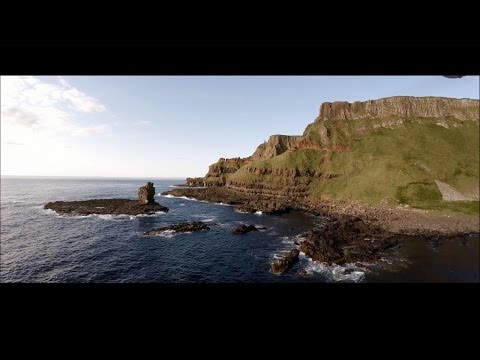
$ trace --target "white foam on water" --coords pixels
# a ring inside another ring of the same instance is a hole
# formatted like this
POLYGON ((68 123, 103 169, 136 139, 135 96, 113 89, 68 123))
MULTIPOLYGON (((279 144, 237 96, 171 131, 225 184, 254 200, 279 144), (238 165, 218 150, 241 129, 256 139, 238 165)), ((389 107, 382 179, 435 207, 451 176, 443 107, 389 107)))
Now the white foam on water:
POLYGON ((176 197, 170 194, 165 195, 157 194, 157 196, 161 196, 167 198, 176 198, 176 197))
POLYGON ((227 204, 220 202, 221 203, 216 203, 216 205, 228 206, 232 206, 234 205, 227 204))
POLYGON ((185 206, 185 204, 184 203, 180 203, 179 206, 185 206))
POLYGON ((55 211, 51 209, 44 209, 44 208, 40 206, 39 208, 46 214, 51 215, 53 215, 57 217, 63 217, 55 211))
POLYGON ((238 210, 240 209, 235 209, 234 211, 238 213, 247 214, 249 214, 249 212, 238 210))
POLYGON ((264 232, 262 231, 266 231, 270 229, 270 228, 267 227, 261 224, 254 224, 254 225, 257 229, 258 230, 264 232))
POLYGON ((139 214, 134 216, 126 214, 98 214, 80 215, 60 214, 55 211, 51 209, 46 209, 40 208, 43 212, 49 215, 54 215, 61 218, 76 219, 96 218, 104 220, 117 220, 126 219, 133 220, 140 217, 151 217, 163 214, 167 213, 163 211, 158 211, 153 214, 139 214))
POLYGON ((346 264, 342 266, 334 264, 330 265, 316 261, 312 261, 309 257, 309 260, 306 265, 305 269, 308 274, 318 273, 326 277, 327 281, 334 282, 353 282, 357 283, 365 280, 365 269, 361 269, 356 266, 352 264, 346 264), (352 272, 346 273, 347 270, 352 272))
POLYGON ((165 230, 161 232, 154 235, 152 236, 163 237, 170 238, 174 237, 177 233, 173 230, 165 230))
POLYGON ((217 217, 213 217, 211 218, 207 218, 200 220, 203 222, 213 222, 216 218, 217 217))
POLYGON ((253 214, 259 215, 263 215, 263 212, 261 211, 257 211, 253 214))

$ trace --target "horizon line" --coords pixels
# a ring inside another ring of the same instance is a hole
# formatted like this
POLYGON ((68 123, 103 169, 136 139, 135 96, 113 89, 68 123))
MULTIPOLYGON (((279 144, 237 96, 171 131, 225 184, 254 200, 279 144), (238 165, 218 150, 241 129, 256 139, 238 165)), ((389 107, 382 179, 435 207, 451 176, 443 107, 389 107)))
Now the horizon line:
POLYGON ((141 178, 150 179, 185 179, 189 176, 184 177, 182 176, 100 176, 90 175, 84 176, 86 175, 20 175, 0 174, 0 177, 32 177, 55 178, 99 178, 118 179, 120 178, 125 179, 143 179, 141 178))

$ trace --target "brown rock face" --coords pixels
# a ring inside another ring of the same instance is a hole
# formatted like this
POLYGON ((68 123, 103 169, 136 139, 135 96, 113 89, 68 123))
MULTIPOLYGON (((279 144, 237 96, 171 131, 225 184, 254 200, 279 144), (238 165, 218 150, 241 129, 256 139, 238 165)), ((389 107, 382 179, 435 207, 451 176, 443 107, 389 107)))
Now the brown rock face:
POLYGON ((139 202, 143 204, 154 204, 155 187, 154 187, 152 182, 147 182, 144 186, 140 187, 138 191, 139 202))
POLYGON ((302 140, 302 136, 276 135, 271 135, 268 141, 258 146, 256 150, 252 156, 252 160, 261 160, 270 158, 281 154, 290 149, 295 148, 298 143, 302 140))
POLYGON ((198 177, 194 178, 186 178, 186 186, 191 187, 203 187, 204 185, 204 178, 202 177, 198 177))
POLYGON ((396 116, 405 118, 408 117, 422 117, 426 118, 447 117, 451 116, 461 120, 479 120, 479 101, 472 99, 457 99, 437 97, 422 97, 396 96, 375 100, 370 100, 362 102, 326 102, 321 104, 319 119, 336 119, 351 120, 367 118, 378 118, 396 116))

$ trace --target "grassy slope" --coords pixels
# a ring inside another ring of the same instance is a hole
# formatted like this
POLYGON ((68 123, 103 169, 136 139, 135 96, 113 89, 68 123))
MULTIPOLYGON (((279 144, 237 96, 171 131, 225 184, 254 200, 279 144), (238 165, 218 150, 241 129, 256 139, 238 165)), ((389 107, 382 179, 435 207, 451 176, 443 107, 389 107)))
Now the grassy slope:
POLYGON ((331 162, 332 170, 341 174, 339 178, 323 181, 315 181, 311 188, 314 195, 328 195, 335 198, 356 200, 374 205, 384 204, 391 206, 404 203, 417 208, 458 211, 478 214, 479 202, 451 203, 442 202, 440 193, 434 183, 435 179, 446 182, 462 192, 469 192, 479 182, 479 123, 469 123, 459 127, 447 129, 432 123, 421 123, 409 122, 397 129, 377 129, 367 134, 359 140, 353 142, 351 151, 332 155, 331 162))
MULTIPOLYGON (((474 214, 479 214, 479 202, 443 202, 439 191, 434 183, 435 179, 448 183, 461 192, 468 192, 479 182, 479 125, 475 122, 470 122, 448 129, 434 124, 439 120, 414 119, 395 129, 381 128, 364 133, 362 129, 376 122, 385 122, 385 118, 381 120, 366 120, 345 122, 333 121, 309 124, 304 134, 314 143, 320 143, 318 129, 325 125, 329 131, 330 145, 337 144, 350 145, 351 151, 335 153, 309 149, 290 151, 273 158, 248 164, 249 167, 313 169, 319 169, 324 173, 336 173, 341 175, 337 178, 326 180, 315 179, 310 185, 312 195, 364 202, 373 205, 395 206, 399 204, 406 204, 417 208, 453 211, 474 214)), ((281 185, 281 180, 273 176, 260 176, 247 173, 243 167, 229 178, 243 182, 262 182, 272 186, 281 185)), ((459 122, 450 118, 441 120, 450 125, 459 122)))

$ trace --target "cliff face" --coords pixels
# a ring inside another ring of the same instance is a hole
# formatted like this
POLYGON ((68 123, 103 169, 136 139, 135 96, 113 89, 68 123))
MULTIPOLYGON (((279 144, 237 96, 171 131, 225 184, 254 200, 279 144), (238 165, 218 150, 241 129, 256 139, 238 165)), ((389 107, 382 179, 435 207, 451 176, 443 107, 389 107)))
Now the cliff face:
POLYGON ((251 158, 253 161, 260 160, 271 158, 279 155, 290 149, 296 147, 303 137, 301 136, 277 135, 271 135, 268 141, 258 146, 251 158))
POLYGON ((315 121, 307 126, 302 136, 272 135, 268 141, 258 146, 253 155, 247 158, 220 159, 217 163, 211 165, 204 179, 204 186, 222 186, 237 193, 260 194, 275 197, 326 197, 393 206, 403 204, 425 208, 442 208, 442 197, 436 184, 440 181, 465 194, 478 192, 479 170, 479 100, 430 97, 411 97, 400 96, 354 103, 343 102, 323 103, 315 121))
POLYGON ((400 117, 407 118, 419 117, 422 118, 432 118, 453 117, 462 121, 479 119, 479 110, 478 112, 479 101, 471 99, 457 99, 437 97, 419 97, 398 96, 374 100, 370 100, 363 102, 323 102, 320 108, 320 114, 316 121, 321 119, 325 120, 332 119, 353 120, 357 119, 372 118, 400 117))
POLYGON ((236 172, 239 168, 249 161, 249 158, 239 158, 221 158, 215 163, 209 166, 208 172, 205 176, 204 181, 204 186, 208 187, 211 186, 225 186, 228 174, 232 174, 236 172))

